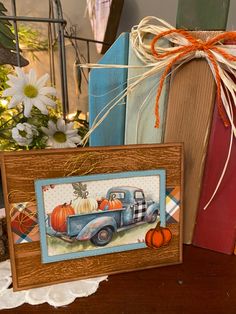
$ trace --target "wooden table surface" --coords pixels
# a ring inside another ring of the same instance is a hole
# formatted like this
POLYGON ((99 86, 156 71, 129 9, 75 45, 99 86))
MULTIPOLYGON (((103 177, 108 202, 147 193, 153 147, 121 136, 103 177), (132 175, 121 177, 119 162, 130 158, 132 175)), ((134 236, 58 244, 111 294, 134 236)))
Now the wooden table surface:
POLYGON ((18 308, 10 310, 2 310, 1 314, 5 313, 24 314, 39 313, 43 314, 48 313, 70 313, 82 314, 125 313, 155 313, 159 314, 166 313, 195 313, 200 314, 204 313, 225 314, 236 313, 236 256, 230 256, 201 249, 191 246, 184 246, 184 264, 159 268, 110 276, 107 282, 102 282, 97 292, 89 297, 77 299, 74 303, 57 309, 45 304, 37 306, 24 305, 18 308))

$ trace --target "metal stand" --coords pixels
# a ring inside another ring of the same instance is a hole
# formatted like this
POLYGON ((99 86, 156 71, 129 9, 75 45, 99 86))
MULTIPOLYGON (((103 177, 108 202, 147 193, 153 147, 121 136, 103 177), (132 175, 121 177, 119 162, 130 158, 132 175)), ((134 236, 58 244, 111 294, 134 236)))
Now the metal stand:
MULTIPOLYGON (((55 17, 50 18, 50 17, 46 18, 19 16, 17 14, 16 0, 11 0, 12 8, 12 16, 0 16, 0 20, 8 20, 13 22, 14 29, 15 33, 15 37, 17 58, 17 62, 19 67, 21 66, 20 61, 20 52, 19 43, 17 22, 21 21, 28 22, 37 22, 48 23, 48 27, 50 28, 52 23, 53 24, 57 25, 57 40, 59 52, 60 73, 61 79, 62 101, 63 115, 65 119, 69 111, 68 91, 67 84, 66 61, 65 43, 64 36, 64 29, 67 21, 63 17, 62 7, 60 0, 51 0, 54 7, 55 17)), ((49 40, 49 45, 52 45, 49 49, 52 53, 53 49, 52 48, 53 42, 49 40)), ((50 57, 50 65, 52 60, 52 54, 50 57)), ((51 80, 54 81, 55 77, 51 80)))
POLYGON ((12 12, 12 16, 4 16, 0 15, 0 20, 8 20, 13 22, 15 37, 16 48, 17 58, 17 63, 19 67, 21 66, 20 57, 20 50, 19 43, 17 22, 39 22, 48 24, 48 40, 49 44, 48 51, 49 55, 50 71, 51 84, 56 85, 55 71, 54 54, 54 49, 55 41, 58 45, 59 53, 60 74, 62 97, 62 104, 63 116, 65 120, 69 112, 68 88, 67 83, 66 53, 65 48, 65 38, 73 39, 80 41, 85 41, 87 45, 87 62, 90 63, 90 43, 101 43, 110 46, 110 44, 90 39, 74 36, 72 36, 65 32, 65 27, 67 23, 63 16, 62 6, 60 0, 49 0, 49 18, 44 17, 42 18, 38 17, 22 16, 18 16, 17 13, 16 0, 11 0, 12 12))

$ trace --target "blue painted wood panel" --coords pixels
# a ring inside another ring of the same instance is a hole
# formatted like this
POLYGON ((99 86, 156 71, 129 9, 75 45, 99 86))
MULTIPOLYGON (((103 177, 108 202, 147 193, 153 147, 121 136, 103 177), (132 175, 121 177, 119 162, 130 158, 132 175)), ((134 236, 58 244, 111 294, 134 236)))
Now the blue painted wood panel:
MULTIPOLYGON (((109 69, 105 68, 100 68, 98 69, 93 69, 90 74, 89 83, 89 123, 91 127, 98 114, 100 113, 109 102, 117 96, 125 89, 127 82, 127 69, 121 69, 113 68, 109 69)), ((125 98, 113 109, 99 127, 96 128, 90 137, 90 146, 99 146, 120 145, 124 144, 125 114, 125 98)), ((101 64, 117 64, 128 65, 128 57, 129 35, 127 32, 120 35, 120 36, 106 53, 99 62, 101 64)), ((104 110, 105 113, 112 104, 104 110)))
MULTIPOLYGON (((161 143, 163 139, 163 134, 166 112, 166 100, 168 89, 168 79, 163 87, 162 93, 159 102, 160 126, 159 128, 154 128, 155 122, 155 110, 156 96, 159 83, 163 71, 159 71, 159 72, 146 79, 135 88, 132 93, 129 93, 127 97, 126 112, 125 140, 125 144, 161 143)), ((141 75, 151 68, 128 68, 128 85, 141 75)), ((145 65, 136 55, 130 42, 129 49, 129 59, 128 64, 134 66, 145 65)), ((158 43, 163 46, 167 46, 167 41, 163 40, 158 43)), ((152 42, 150 38, 148 42, 152 42)))

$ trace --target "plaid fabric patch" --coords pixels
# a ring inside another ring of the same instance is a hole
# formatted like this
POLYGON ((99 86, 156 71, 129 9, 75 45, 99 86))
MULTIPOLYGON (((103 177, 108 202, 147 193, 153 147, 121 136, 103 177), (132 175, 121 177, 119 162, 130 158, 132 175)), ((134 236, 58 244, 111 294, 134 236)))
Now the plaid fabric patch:
POLYGON ((134 208, 134 221, 137 222, 142 221, 144 220, 147 208, 146 202, 140 201, 139 201, 135 203, 134 208))
POLYGON ((13 239, 14 243, 17 244, 21 243, 39 241, 39 234, 37 214, 36 207, 34 204, 27 202, 23 203, 11 204, 11 209, 10 213, 11 221, 11 227, 13 239))
POLYGON ((179 222, 180 216, 179 218, 180 200, 180 188, 178 185, 177 187, 171 188, 167 188, 166 191, 166 205, 167 221, 172 220, 179 222))

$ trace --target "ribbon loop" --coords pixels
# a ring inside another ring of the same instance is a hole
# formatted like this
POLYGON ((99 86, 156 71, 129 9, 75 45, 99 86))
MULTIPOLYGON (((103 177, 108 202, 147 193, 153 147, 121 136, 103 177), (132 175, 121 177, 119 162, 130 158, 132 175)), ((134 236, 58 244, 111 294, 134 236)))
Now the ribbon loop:
POLYGON ((232 62, 236 62, 236 57, 232 55, 227 52, 222 48, 217 47, 216 44, 220 43, 224 40, 236 40, 236 32, 226 32, 216 36, 214 38, 204 41, 195 38, 188 32, 184 30, 178 29, 169 29, 171 30, 164 31, 154 37, 151 43, 151 51, 153 56, 159 61, 163 59, 169 58, 169 62, 161 78, 157 93, 156 100, 155 110, 156 120, 155 127, 158 128, 160 123, 159 110, 159 101, 164 83, 166 77, 171 69, 177 62, 182 61, 186 58, 191 54, 193 54, 195 58, 206 58, 211 68, 216 82, 217 88, 217 97, 218 111, 221 118, 225 126, 228 127, 229 125, 229 119, 227 116, 226 110, 223 105, 221 97, 222 82, 219 67, 219 63, 216 56, 213 52, 215 52, 225 59, 232 62), (156 47, 157 42, 162 38, 169 38, 172 36, 179 36, 186 41, 186 45, 180 45, 171 49, 171 50, 162 53, 158 52, 158 47, 156 47))

